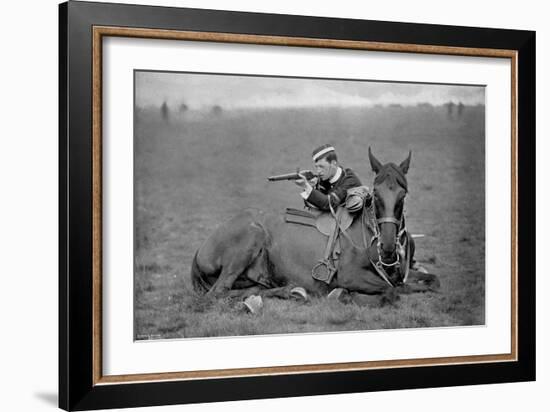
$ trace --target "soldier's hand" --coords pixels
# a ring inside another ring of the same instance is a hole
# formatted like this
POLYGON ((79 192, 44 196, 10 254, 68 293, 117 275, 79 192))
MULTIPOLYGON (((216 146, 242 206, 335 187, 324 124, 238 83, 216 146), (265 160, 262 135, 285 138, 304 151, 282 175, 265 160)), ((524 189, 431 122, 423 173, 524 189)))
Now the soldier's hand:
POLYGON ((314 186, 313 187, 317 185, 318 179, 317 175, 313 177, 308 180, 307 180, 307 176, 309 176, 313 174, 312 171, 308 170, 303 170, 298 172, 299 175, 306 179, 310 186, 314 186))
POLYGON ((294 180, 295 184, 303 189, 304 189, 306 184, 306 180, 304 176, 301 174, 299 174, 300 178, 301 179, 294 180))
POLYGON ((300 173, 298 173, 301 179, 295 181, 296 185, 297 185, 303 189, 308 189, 308 187, 311 188, 311 184, 309 183, 304 175, 300 173))
POLYGON ((305 188, 305 180, 303 179, 297 179, 299 180, 294 180, 294 183, 298 186, 302 188, 305 188))

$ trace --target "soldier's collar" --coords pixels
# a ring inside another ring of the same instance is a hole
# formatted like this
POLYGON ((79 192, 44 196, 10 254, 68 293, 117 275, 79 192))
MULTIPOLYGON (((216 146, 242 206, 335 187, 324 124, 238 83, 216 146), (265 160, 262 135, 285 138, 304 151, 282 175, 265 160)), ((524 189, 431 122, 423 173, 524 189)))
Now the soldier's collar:
POLYGON ((334 176, 330 179, 329 178, 329 183, 332 184, 336 183, 340 178, 342 176, 343 170, 339 165, 337 169, 337 170, 334 176))

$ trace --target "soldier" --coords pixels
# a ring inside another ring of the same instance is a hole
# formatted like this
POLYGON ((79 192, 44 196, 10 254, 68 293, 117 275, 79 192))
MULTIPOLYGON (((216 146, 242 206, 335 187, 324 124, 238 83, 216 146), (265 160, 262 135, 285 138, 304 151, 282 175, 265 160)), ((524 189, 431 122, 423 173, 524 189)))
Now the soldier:
POLYGON ((309 181, 300 173, 301 179, 296 181, 297 185, 303 189, 301 195, 309 207, 314 207, 323 211, 336 210, 338 206, 345 203, 347 208, 352 212, 358 211, 363 206, 363 199, 359 196, 350 196, 346 202, 348 190, 362 186, 361 182, 353 170, 339 165, 337 155, 333 146, 329 144, 325 144, 314 150, 312 156, 318 178, 315 178, 309 181))

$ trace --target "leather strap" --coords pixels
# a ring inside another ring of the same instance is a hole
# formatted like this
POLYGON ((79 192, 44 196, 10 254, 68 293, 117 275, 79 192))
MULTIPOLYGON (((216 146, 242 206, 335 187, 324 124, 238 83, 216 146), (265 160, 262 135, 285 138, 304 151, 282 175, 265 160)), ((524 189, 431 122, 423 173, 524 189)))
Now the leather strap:
POLYGON ((391 223, 395 224, 399 227, 401 225, 401 221, 393 217, 381 217, 383 218, 378 218, 377 221, 378 224, 385 223, 391 223))
POLYGON ((332 256, 332 252, 334 248, 334 245, 336 241, 339 230, 339 229, 338 221, 334 229, 331 233, 328 240, 324 253, 323 258, 325 260, 330 260, 332 256))

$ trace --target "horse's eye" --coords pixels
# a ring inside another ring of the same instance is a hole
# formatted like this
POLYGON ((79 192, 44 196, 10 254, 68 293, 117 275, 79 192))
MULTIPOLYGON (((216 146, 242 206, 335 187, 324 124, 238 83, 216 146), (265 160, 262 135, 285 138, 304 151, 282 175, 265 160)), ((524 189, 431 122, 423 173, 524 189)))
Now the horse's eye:
POLYGON ((402 213, 404 205, 404 199, 402 199, 395 203, 395 208, 394 212, 396 216, 400 216, 402 213))

